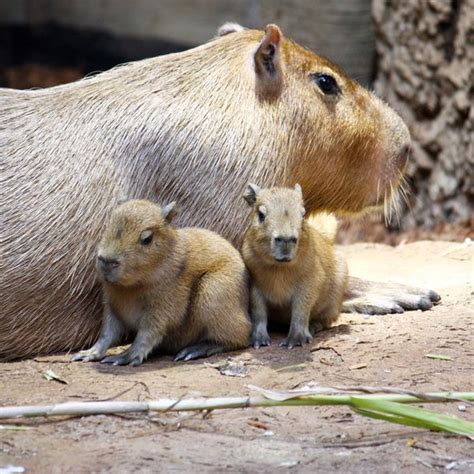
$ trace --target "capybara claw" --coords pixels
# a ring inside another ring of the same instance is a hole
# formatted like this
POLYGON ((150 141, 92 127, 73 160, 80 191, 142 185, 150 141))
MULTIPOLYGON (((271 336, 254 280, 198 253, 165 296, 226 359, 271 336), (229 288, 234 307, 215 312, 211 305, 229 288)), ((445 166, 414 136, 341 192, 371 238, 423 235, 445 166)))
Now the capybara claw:
POLYGON ((101 354, 94 349, 92 347, 91 349, 80 351, 72 355, 70 359, 72 361, 83 361, 81 362, 99 361, 103 356, 103 354, 101 354))
POLYGON ((266 328, 260 329, 257 328, 252 335, 251 339, 251 343, 254 348, 258 349, 262 346, 269 346, 271 342, 271 341, 266 328))
POLYGON ((287 347, 289 350, 296 346, 303 346, 312 342, 312 337, 308 330, 300 333, 288 335, 280 344, 281 347, 287 347))
POLYGON ((221 346, 210 343, 203 343, 195 345, 186 347, 177 353, 173 361, 188 361, 196 359, 205 357, 209 357, 216 354, 224 352, 225 348, 221 346))
POLYGON ((101 360, 101 363, 106 364, 110 364, 116 366, 120 366, 127 365, 136 366, 140 365, 143 361, 143 357, 136 355, 132 356, 128 354, 120 354, 118 355, 105 357, 105 358, 101 360))
POLYGON ((436 292, 432 290, 430 290, 429 289, 428 296, 430 300, 433 304, 437 304, 440 303, 441 299, 441 296, 436 292))

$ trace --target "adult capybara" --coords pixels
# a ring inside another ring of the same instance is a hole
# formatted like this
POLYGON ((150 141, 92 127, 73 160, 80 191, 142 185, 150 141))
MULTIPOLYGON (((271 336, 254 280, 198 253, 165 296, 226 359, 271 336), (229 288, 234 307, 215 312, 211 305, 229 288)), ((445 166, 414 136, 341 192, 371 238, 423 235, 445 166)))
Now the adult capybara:
MULTIPOLYGON (((247 212, 238 202, 247 182, 257 182, 265 187, 301 184, 305 192, 306 211, 325 210, 350 214, 381 204, 398 184, 407 156, 410 139, 406 126, 395 112, 344 74, 340 68, 283 37, 277 26, 269 25, 265 32, 253 30, 231 32, 189 51, 132 63, 68 85, 29 91, 0 90, 0 164, 1 170, 0 227, 0 359, 5 360, 76 348, 95 342, 101 322, 99 288, 94 269, 94 252, 101 229, 118 200, 136 198, 179 202, 184 212, 177 219, 179 225, 198 225, 218 232, 238 245, 247 225, 247 212)), ((390 290, 352 279, 351 296, 355 297, 348 309, 385 312, 405 308, 429 307, 436 294, 390 290)))

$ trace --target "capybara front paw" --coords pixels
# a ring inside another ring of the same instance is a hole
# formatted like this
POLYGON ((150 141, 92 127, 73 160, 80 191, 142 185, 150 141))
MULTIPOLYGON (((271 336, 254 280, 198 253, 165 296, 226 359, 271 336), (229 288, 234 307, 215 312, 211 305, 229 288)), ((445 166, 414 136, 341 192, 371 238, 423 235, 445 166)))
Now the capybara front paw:
POLYGON ((81 361, 85 362, 92 361, 98 361, 102 359, 104 355, 104 354, 100 352, 96 349, 93 346, 91 349, 85 350, 80 351, 72 355, 70 359, 72 361, 81 361))
POLYGON ((143 361, 143 357, 141 355, 137 354, 122 353, 117 355, 106 357, 100 361, 104 364, 109 364, 117 366, 120 365, 127 365, 136 366, 140 365, 143 361))
POLYGON ((253 331, 252 334, 251 339, 251 343, 255 349, 259 349, 262 346, 269 346, 271 341, 266 327, 262 326, 256 326, 253 331))
POLYGON ((312 341, 312 337, 308 329, 302 329, 294 332, 290 331, 289 335, 280 343, 280 346, 285 347, 291 349, 296 346, 304 346, 312 341))

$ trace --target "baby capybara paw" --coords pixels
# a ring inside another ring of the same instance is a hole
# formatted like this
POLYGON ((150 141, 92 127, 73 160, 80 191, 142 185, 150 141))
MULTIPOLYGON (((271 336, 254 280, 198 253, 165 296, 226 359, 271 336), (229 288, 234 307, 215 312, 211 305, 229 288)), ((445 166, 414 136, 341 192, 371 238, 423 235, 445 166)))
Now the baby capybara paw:
POLYGON ((258 349, 262 346, 269 346, 270 344, 270 338, 266 327, 262 326, 256 326, 252 332, 251 341, 252 346, 256 349, 258 349))
POLYGON ((141 354, 137 354, 124 352, 117 355, 106 357, 100 361, 104 364, 117 365, 123 365, 138 366, 143 362, 144 358, 141 354))
POLYGON ((72 355, 70 359, 72 361, 81 361, 85 362, 92 361, 98 361, 102 359, 104 355, 104 354, 100 352, 96 349, 93 346, 91 349, 85 350, 80 351, 72 355))
POLYGON ((174 361, 185 361, 196 360, 194 359, 209 357, 213 355, 221 353, 225 351, 224 347, 217 344, 209 343, 201 343, 195 345, 189 346, 179 351, 175 356, 174 361))
POLYGON ((286 348, 291 349, 296 346, 303 346, 311 342, 312 338, 311 334, 308 329, 302 328, 292 331, 292 329, 286 338, 279 345, 286 348))

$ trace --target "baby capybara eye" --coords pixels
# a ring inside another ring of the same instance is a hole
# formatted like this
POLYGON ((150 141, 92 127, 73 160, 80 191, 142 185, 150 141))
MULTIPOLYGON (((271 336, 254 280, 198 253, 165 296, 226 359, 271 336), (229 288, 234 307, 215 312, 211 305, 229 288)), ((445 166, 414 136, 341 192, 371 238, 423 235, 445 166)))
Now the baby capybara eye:
POLYGON ((265 214, 263 212, 259 211, 258 212, 258 219, 260 223, 263 223, 265 219, 265 214))
POLYGON ((150 231, 145 231, 141 234, 140 239, 140 244, 145 246, 150 245, 153 239, 153 233, 150 231))
POLYGON ((314 81, 325 95, 338 95, 341 91, 338 85, 336 80, 330 75, 322 73, 311 74, 311 76, 314 81))

